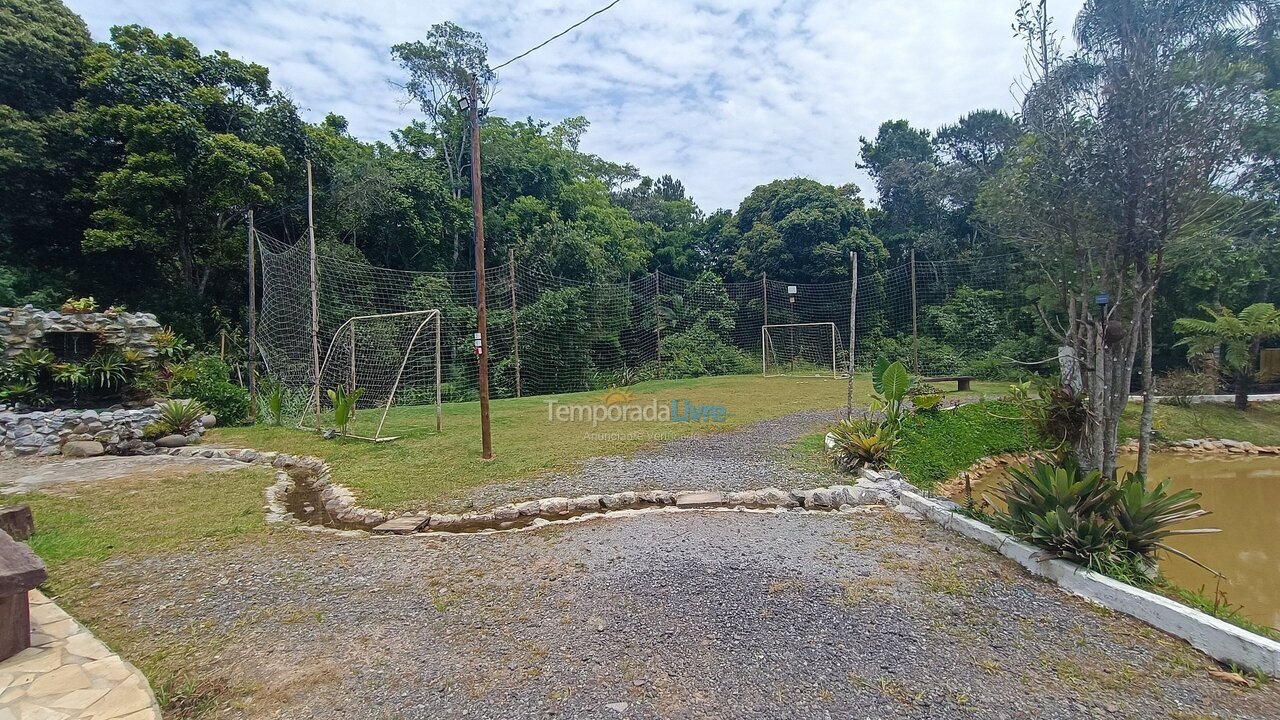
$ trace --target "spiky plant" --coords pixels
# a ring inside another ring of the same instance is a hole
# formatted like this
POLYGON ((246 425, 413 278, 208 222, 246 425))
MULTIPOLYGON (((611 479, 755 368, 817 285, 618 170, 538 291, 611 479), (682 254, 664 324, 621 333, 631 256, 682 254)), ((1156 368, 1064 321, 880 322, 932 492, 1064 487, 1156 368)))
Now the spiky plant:
POLYGON ((1060 511, 1079 517, 1105 513, 1114 502, 1117 491, 1116 485, 1096 470, 1084 472, 1073 459, 1068 458, 1059 463, 1036 459, 1028 469, 1012 468, 1008 470, 1009 478, 995 489, 995 494, 1004 502, 1005 510, 995 513, 995 521, 1000 529, 1018 536, 1029 536, 1038 516, 1042 518, 1052 511, 1060 511))
POLYGON ((868 416, 842 420, 832 431, 834 444, 829 453, 833 461, 840 469, 850 472, 864 466, 877 466, 885 464, 891 456, 896 445, 896 435, 888 423, 881 423, 868 416))
POLYGON ((180 434, 187 434, 194 430, 202 417, 206 412, 205 407, 199 402, 195 400, 170 400, 160 405, 160 415, 157 422, 180 434))
POLYGON ((1188 555, 1167 545, 1163 540, 1175 535, 1206 534, 1220 532, 1217 528, 1188 528, 1176 529, 1172 526, 1210 514, 1197 503, 1201 494, 1190 489, 1169 493, 1171 482, 1167 479, 1149 488, 1143 474, 1131 473, 1122 481, 1112 511, 1122 541, 1128 550, 1144 557, 1153 557, 1158 548, 1200 564, 1188 555))

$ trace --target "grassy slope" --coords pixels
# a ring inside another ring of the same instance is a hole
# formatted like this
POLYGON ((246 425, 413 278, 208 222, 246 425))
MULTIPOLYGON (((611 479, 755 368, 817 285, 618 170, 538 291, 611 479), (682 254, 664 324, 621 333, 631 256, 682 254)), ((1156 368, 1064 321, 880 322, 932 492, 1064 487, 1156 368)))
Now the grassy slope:
MULTIPOLYGON (((1265 445, 1280 445, 1280 402, 1255 403, 1248 412, 1241 413, 1228 404, 1198 405, 1185 407, 1157 404, 1154 425, 1158 440, 1173 442, 1191 438, 1225 438, 1265 445)), ((1141 410, 1140 404, 1131 404, 1125 414, 1121 428, 1121 435, 1126 438, 1137 437, 1141 410)))
MULTIPOLYGON (((213 441, 232 445, 316 455, 329 460, 338 481, 356 489, 362 505, 397 509, 421 506, 432 499, 459 494, 470 488, 568 468, 589 457, 630 453, 654 442, 655 434, 664 439, 691 433, 731 430, 748 423, 802 410, 841 407, 845 403, 847 382, 829 378, 765 378, 752 375, 685 380, 644 382, 630 389, 640 402, 667 405, 672 399, 688 400, 696 404, 721 404, 728 410, 726 423, 648 422, 606 422, 593 429, 589 423, 549 421, 547 401, 553 397, 564 403, 594 402, 601 393, 594 392, 500 400, 491 404, 495 459, 487 463, 480 460, 478 408, 476 402, 445 405, 443 434, 435 435, 432 411, 422 408, 396 410, 389 416, 387 431, 403 437, 398 441, 376 445, 360 440, 323 440, 315 435, 288 428, 257 427, 221 429, 211 435, 213 441), (611 433, 604 438, 592 434, 611 433)), ((859 376, 854 400, 865 404, 870 382, 859 376)), ((365 413, 363 422, 371 422, 373 413, 365 413)), ((979 386, 989 391, 998 386, 979 386)))
POLYGON ((1012 419, 1018 417, 1018 408, 1008 403, 992 402, 966 405, 951 411, 928 413, 915 416, 904 425, 893 464, 910 482, 923 489, 931 489, 963 470, 982 457, 1003 453, 1025 451, 1041 444, 1022 420, 1012 419))

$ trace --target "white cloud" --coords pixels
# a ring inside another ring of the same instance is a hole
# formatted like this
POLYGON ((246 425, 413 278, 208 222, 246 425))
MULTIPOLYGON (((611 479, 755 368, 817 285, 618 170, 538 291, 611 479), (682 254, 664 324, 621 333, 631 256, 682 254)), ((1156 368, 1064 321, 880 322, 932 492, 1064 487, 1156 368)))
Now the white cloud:
MULTIPOLYGON (((513 118, 533 117, 553 120, 583 114, 593 123, 582 146, 611 160, 635 164, 643 173, 677 175, 705 209, 735 206, 755 185, 799 174, 832 183, 856 182, 867 196, 875 194, 865 173, 856 169, 859 135, 872 136, 883 120, 905 118, 918 127, 935 128, 979 107, 1014 108, 1011 85, 1023 70, 1021 48, 1010 29, 1016 1, 897 0, 623 0, 615 8, 501 73, 501 90, 494 100, 494 112, 513 118)), ((401 76, 388 51, 392 44, 421 38, 431 24, 448 19, 485 35, 495 65, 546 39, 604 4, 602 0, 508 0, 477 4, 448 0, 425 3, 402 0, 241 0, 221 4, 189 0, 67 0, 71 8, 82 15, 96 38, 105 39, 111 25, 137 23, 190 38, 206 53, 217 48, 270 67, 274 83, 288 90, 310 120, 332 111, 347 116, 353 133, 367 139, 383 139, 416 117, 391 83, 401 76)), ((1052 8, 1065 29, 1083 0, 1064 0, 1052 8)))

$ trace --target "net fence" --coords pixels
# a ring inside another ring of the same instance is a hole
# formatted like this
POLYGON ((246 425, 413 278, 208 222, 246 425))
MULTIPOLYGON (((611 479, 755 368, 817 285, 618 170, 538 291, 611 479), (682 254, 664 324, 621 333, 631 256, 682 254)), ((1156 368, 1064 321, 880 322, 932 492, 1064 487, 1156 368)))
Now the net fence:
MULTIPOLYGON (((924 376, 974 375, 985 379, 1010 375, 1019 361, 1040 360, 1053 352, 1037 334, 1033 303, 1006 288, 998 262, 922 261, 859 274, 855 299, 852 280, 821 284, 794 283, 772 278, 730 283, 708 274, 692 280, 655 273, 619 283, 588 282, 558 277, 510 263, 485 270, 491 396, 515 397, 626 386, 645 380, 737 374, 831 373, 833 351, 837 375, 849 371, 850 303, 857 301, 854 369, 867 370, 879 355, 902 360, 924 376)), ((440 393, 444 402, 472 400, 478 396, 478 365, 472 337, 476 330, 476 286, 473 272, 420 272, 372 267, 331 249, 322 249, 317 256, 318 343, 323 354, 354 317, 431 310, 440 312, 440 393)), ((314 378, 311 332, 310 256, 307 243, 285 244, 260 234, 262 281, 259 345, 269 376, 305 403, 314 378)), ((344 355, 346 363, 364 354, 377 360, 377 368, 344 371, 364 384, 369 373, 392 372, 394 351, 406 341, 364 339, 369 349, 344 355)), ((416 395, 432 394, 436 350, 432 336, 429 358, 416 363, 416 395)), ((327 371, 321 383, 343 379, 327 371)))

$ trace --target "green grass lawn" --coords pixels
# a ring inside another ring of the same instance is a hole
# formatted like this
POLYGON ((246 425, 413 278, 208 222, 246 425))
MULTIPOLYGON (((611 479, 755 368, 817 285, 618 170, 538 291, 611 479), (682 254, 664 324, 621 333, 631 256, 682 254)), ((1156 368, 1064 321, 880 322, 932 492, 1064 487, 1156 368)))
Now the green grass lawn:
MULTIPOLYGON (((1189 439, 1210 438, 1225 438, 1262 445, 1280 445, 1280 401, 1255 403, 1247 412, 1236 411, 1229 403, 1199 404, 1184 407, 1162 404, 1156 406, 1154 427, 1158 440, 1173 442, 1189 439)), ((1130 404, 1122 420, 1121 435, 1125 438, 1137 437, 1140 422, 1141 404, 1130 404)))
MULTIPOLYGON (((487 463, 480 459, 479 403, 457 403, 444 406, 444 433, 435 434, 433 408, 425 407, 393 409, 384 432, 401 438, 381 445, 354 439, 324 440, 317 435, 295 429, 262 426, 219 429, 210 434, 209 440, 229 445, 320 456, 332 465, 336 481, 356 490, 362 506, 396 509, 421 508, 435 499, 458 495, 473 487, 537 475, 546 471, 566 469, 589 457, 628 454, 662 439, 694 433, 728 431, 749 423, 802 410, 842 407, 846 402, 847 381, 829 378, 730 376, 698 379, 646 382, 630 388, 635 403, 667 405, 673 400, 723 405, 727 413, 725 422, 603 422, 593 428, 589 422, 565 422, 548 420, 548 400, 577 404, 597 401, 600 391, 493 401, 491 411, 495 458, 487 463)), ((855 383, 855 402, 865 404, 870 388, 868 378, 859 375, 855 383)), ((361 427, 352 430, 370 432, 378 414, 361 410, 361 427)), ((976 391, 998 392, 1004 389, 1000 384, 977 384, 976 391)))

